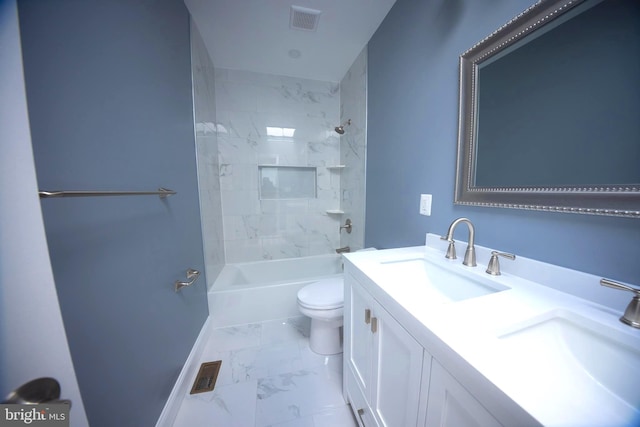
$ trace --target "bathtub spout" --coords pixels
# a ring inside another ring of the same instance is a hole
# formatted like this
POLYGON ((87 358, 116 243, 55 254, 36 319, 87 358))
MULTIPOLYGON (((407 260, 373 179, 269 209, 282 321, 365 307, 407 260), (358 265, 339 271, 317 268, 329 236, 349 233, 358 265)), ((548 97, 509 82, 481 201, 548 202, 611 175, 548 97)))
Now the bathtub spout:
POLYGON ((347 246, 340 248, 336 249, 336 253, 340 254, 343 253, 349 253, 351 251, 349 246, 347 246))

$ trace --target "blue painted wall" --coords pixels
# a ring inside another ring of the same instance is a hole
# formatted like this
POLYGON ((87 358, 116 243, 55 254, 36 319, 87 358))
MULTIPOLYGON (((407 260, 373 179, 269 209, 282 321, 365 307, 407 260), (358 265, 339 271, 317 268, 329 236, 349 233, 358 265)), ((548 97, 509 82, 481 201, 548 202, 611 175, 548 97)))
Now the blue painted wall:
MULTIPOLYGON (((453 219, 463 216, 469 217, 476 226, 476 243, 547 262, 640 285, 640 220, 518 210, 454 206, 453 201, 455 178, 458 104, 458 73, 459 55, 531 5, 529 0, 446 0, 428 1, 398 0, 369 43, 368 135, 365 245, 383 248, 423 245, 425 232, 443 234, 453 219), (433 193, 432 217, 418 215, 420 193, 433 193)), ((456 239, 467 240, 466 230, 456 230, 456 239)))
POLYGON ((55 281, 69 343, 89 421, 92 426, 149 426, 154 425, 206 318, 207 308, 200 222, 193 123, 188 12, 181 0, 128 1, 92 0, 22 1, 18 2, 29 112, 38 180, 41 189, 152 190, 165 185, 178 193, 164 201, 155 196, 58 199, 41 200, 55 281), (175 294, 173 285, 190 266, 204 273, 194 286, 175 294))

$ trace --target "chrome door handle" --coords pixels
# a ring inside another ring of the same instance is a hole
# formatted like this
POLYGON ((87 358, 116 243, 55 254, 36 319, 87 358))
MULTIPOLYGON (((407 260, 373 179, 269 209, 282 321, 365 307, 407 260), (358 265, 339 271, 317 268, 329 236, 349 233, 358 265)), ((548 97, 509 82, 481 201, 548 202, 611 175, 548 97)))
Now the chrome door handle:
POLYGON ((43 377, 32 380, 26 383, 9 393, 4 401, 0 400, 0 404, 9 404, 34 405, 46 403, 55 404, 65 404, 71 407, 71 401, 67 399, 60 399, 61 389, 59 382, 55 378, 47 377, 43 377))
POLYGON ((187 281, 176 281, 175 284, 175 292, 177 292, 184 287, 190 286, 199 278, 200 274, 201 273, 197 270, 193 269, 188 269, 187 272, 187 281))
POLYGON ((364 320, 366 324, 370 324, 371 320, 371 310, 369 309, 365 309, 365 320, 364 320))

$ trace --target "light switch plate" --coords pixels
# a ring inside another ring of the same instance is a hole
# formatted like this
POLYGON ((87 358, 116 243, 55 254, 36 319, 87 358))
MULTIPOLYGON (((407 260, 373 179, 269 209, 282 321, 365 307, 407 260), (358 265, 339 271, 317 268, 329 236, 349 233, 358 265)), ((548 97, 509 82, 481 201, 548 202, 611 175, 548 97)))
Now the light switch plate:
POLYGON ((420 206, 419 213, 422 215, 429 216, 431 215, 432 195, 430 194, 421 194, 420 201, 420 206))

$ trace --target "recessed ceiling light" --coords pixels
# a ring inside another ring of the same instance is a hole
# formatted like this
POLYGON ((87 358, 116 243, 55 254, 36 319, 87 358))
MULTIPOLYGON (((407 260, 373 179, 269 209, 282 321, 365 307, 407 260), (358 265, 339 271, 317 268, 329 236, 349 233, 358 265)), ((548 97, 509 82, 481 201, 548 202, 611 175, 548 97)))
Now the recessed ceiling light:
POLYGON ((296 59, 300 58, 301 54, 301 52, 297 49, 290 49, 288 52, 288 56, 291 58, 296 59))

